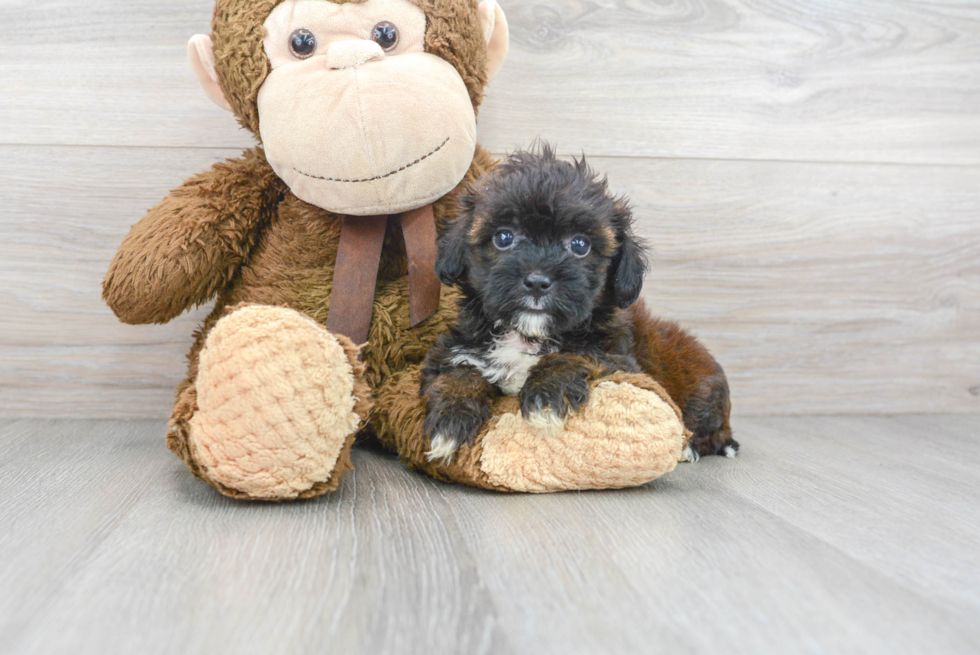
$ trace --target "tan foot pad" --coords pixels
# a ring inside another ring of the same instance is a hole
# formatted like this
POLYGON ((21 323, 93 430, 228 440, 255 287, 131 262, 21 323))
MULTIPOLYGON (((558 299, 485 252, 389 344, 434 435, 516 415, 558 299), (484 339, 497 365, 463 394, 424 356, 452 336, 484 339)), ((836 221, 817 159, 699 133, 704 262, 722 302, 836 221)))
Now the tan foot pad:
POLYGON ((348 437, 357 430, 361 419, 355 409, 359 402, 354 393, 356 382, 353 366, 343 344, 317 323, 293 310, 278 307, 246 306, 221 319, 210 333, 200 356, 200 367, 196 383, 198 410, 190 421, 189 440, 191 452, 208 479, 259 500, 295 498, 330 479, 342 451, 350 446, 348 437))
POLYGON ((645 376, 617 375, 596 385, 585 410, 567 421, 564 431, 550 432, 531 427, 521 418, 519 411, 502 414, 483 439, 479 466, 492 485, 522 492, 543 493, 568 490, 607 489, 634 487, 647 483, 674 469, 687 437, 679 412, 660 386, 645 376))

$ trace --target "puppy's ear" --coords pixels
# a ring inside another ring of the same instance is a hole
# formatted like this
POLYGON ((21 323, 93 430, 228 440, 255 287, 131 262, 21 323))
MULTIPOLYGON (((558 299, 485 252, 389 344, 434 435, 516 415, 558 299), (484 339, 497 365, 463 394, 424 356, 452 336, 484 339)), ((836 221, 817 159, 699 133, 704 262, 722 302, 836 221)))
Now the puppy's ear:
POLYGON ((466 254, 469 247, 468 235, 472 217, 471 208, 463 204, 458 217, 438 241, 438 249, 435 266, 436 274, 443 284, 450 286, 460 283, 466 274, 466 254))
POLYGON ((610 270, 610 281, 609 285, 615 305, 621 308, 626 308, 632 305, 638 299, 641 292, 644 278, 647 268, 647 252, 641 241, 634 236, 631 224, 632 220, 631 212, 625 203, 621 203, 616 206, 622 228, 619 247, 610 270))

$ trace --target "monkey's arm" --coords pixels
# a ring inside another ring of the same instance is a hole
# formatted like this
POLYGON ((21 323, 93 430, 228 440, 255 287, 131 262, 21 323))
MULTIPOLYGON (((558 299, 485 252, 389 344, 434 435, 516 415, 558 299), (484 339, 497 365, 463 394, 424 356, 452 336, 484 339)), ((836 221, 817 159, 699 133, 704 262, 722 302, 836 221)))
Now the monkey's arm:
POLYGON ((103 283, 103 298, 121 321, 132 324, 165 323, 194 305, 206 302, 225 286, 248 256, 259 228, 277 205, 286 188, 269 166, 262 151, 257 148, 245 152, 242 157, 217 164, 209 171, 192 178, 173 191, 130 230, 114 257, 103 283))

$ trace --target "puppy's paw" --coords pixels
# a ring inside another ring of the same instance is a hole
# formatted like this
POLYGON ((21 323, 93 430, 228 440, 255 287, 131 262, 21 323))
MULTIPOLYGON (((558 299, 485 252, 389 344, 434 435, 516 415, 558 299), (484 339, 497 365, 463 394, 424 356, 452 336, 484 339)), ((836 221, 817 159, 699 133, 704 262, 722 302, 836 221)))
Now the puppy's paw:
POLYGON ((546 375, 532 376, 521 391, 519 397, 522 415, 525 421, 533 427, 548 430, 560 430, 569 416, 580 409, 587 403, 590 393, 588 376, 584 372, 570 371, 569 373, 550 376, 546 375))
POLYGON ((565 422, 565 418, 558 416, 555 412, 550 409, 534 410, 530 413, 524 413, 524 418, 527 423, 534 428, 551 432, 557 432, 564 428, 565 422))
POLYGON ((699 453, 695 450, 688 443, 682 451, 678 459, 679 462, 685 462, 694 463, 699 461, 700 457, 699 453))
POLYGON ((430 462, 436 462, 445 465, 451 464, 461 443, 452 438, 438 432, 431 440, 430 448, 425 454, 426 459, 430 462))
POLYGON ((738 442, 733 439, 729 439, 723 446, 719 452, 719 454, 731 459, 733 459, 737 456, 740 447, 738 442))
POLYGON ((425 427, 426 434, 430 436, 430 446, 425 455, 428 461, 447 465, 451 463, 455 457, 457 450, 463 445, 471 442, 483 425, 484 417, 462 411, 458 408, 454 411, 430 413, 426 418, 425 427))

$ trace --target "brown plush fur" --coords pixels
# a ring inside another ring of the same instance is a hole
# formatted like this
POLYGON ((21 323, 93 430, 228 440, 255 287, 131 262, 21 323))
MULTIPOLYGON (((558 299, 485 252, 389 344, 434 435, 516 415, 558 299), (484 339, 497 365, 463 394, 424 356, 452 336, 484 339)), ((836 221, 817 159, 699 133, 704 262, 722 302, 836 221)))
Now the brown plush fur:
POLYGON ((238 269, 249 257, 263 225, 268 223, 287 190, 268 164, 260 147, 245 152, 243 157, 218 164, 209 171, 196 176, 173 191, 134 226, 121 245, 104 281, 104 299, 122 321, 132 324, 165 323, 195 305, 206 302, 229 285, 238 269))
MULTIPOLYGON (((373 423, 382 445, 398 454, 410 466, 440 480, 448 482, 461 482, 469 485, 497 491, 510 491, 509 489, 491 484, 488 477, 480 468, 481 440, 493 422, 487 424, 472 444, 462 447, 453 461, 447 465, 429 462, 425 455, 430 443, 422 435, 426 411, 425 404, 418 394, 421 372, 417 367, 398 375, 380 388, 373 423)), ((515 398, 505 399, 497 406, 498 413, 520 411, 515 398)))
MULTIPOLYGON (((212 327, 234 307, 248 303, 291 307, 324 324, 329 305, 335 258, 343 218, 298 200, 272 170, 259 147, 197 176, 176 189, 135 226, 120 247, 104 280, 103 297, 121 320, 132 324, 163 323, 217 296, 215 309, 197 332, 189 356, 188 376, 178 389, 167 445, 198 475, 232 497, 244 495, 208 479, 187 447, 189 422, 197 408, 195 384, 199 354, 212 327)), ((367 399, 393 375, 420 363, 438 334, 444 331, 456 315, 454 293, 445 293, 438 313, 416 328, 409 330, 407 264, 401 232, 390 225, 383 251, 369 341, 355 370, 363 401, 355 411, 367 420, 367 399)), ((212 24, 217 73, 222 89, 240 123, 259 138, 259 119, 256 98, 270 68, 263 47, 264 21, 281 0, 217 0, 212 24)), ((485 46, 475 0, 412 0, 427 13, 426 50, 446 60, 458 70, 477 108, 487 79, 485 46)), ((350 465, 347 447, 331 479, 303 494, 306 498, 334 489, 350 465)), ((463 184, 470 184, 494 164, 489 155, 479 147, 463 184)), ((442 230, 456 211, 452 193, 434 204, 437 226, 442 230)))
MULTIPOLYGON (((104 281, 103 298, 126 323, 163 323, 194 306, 216 298, 215 309, 197 332, 188 357, 188 376, 178 388, 167 441, 169 447, 185 461, 193 473, 231 497, 250 497, 212 480, 194 457, 188 442, 191 419, 197 410, 198 359, 208 335, 221 318, 242 304, 262 304, 293 308, 323 325, 330 303, 333 271, 343 217, 298 200, 272 170, 259 147, 189 180, 147 213, 121 244, 104 281)), ((439 478, 500 490, 480 468, 479 442, 459 455, 451 467, 440 469, 424 460, 425 441, 420 437, 424 408, 418 397, 419 368, 430 346, 456 321, 458 294, 445 288, 438 312, 415 328, 409 328, 407 261, 400 232, 389 225, 381 261, 368 344, 360 350, 348 341, 342 341, 356 377, 357 415, 375 431, 380 441, 414 465, 439 478)), ((241 124, 258 136, 257 93, 270 69, 262 48, 263 22, 280 0, 217 0, 213 25, 218 77, 227 98, 241 124)), ((467 86, 475 107, 479 105, 486 80, 486 59, 476 0, 413 0, 427 12, 426 49, 455 65, 467 86)), ((311 498, 335 489, 350 466, 349 447, 355 437, 351 434, 329 479, 298 495, 311 498)), ((479 147, 462 185, 469 185, 495 164, 490 156, 479 147)), ((457 207, 452 193, 434 203, 437 226, 442 233, 457 207)))
MULTIPOLYGON (((494 401, 494 414, 471 443, 462 445, 450 463, 430 462, 425 455, 429 443, 422 433, 426 412, 425 400, 418 395, 421 373, 414 368, 388 381, 379 391, 373 419, 379 438, 384 446, 400 454, 404 461, 412 467, 442 481, 460 483, 500 492, 513 492, 514 488, 494 483, 485 469, 483 458, 484 441, 505 416, 518 417, 522 414, 519 399, 513 396, 499 397, 494 401)), ((671 413, 680 418, 681 412, 660 384, 647 375, 617 372, 591 381, 589 386, 593 392, 602 383, 625 383, 657 395, 665 401, 671 413)), ((682 442, 678 440, 672 460, 658 462, 667 471, 673 469, 682 442)), ((580 480, 567 480, 566 489, 596 488, 582 485, 580 480)), ((538 462, 518 461, 513 464, 520 468, 522 464, 531 468, 538 462)), ((632 463, 627 458, 617 463, 627 470, 632 463)), ((650 431, 651 439, 656 440, 652 435, 660 426, 649 425, 645 428, 650 431)), ((578 453, 580 459, 584 454, 584 462, 590 462, 587 447, 583 453, 578 453)), ((643 482, 657 477, 652 475, 643 482)))
MULTIPOLYGON (((333 272, 342 217, 311 206, 287 192, 274 213, 263 222, 247 261, 237 269, 228 285, 220 291, 215 309, 198 332, 190 354, 188 376, 178 389, 178 400, 172 416, 168 446, 185 460, 193 472, 203 478, 186 445, 189 422, 196 408, 194 382, 197 376, 198 356, 210 330, 230 309, 243 304, 277 305, 293 308, 324 324, 329 306, 333 272)), ((454 294, 445 293, 437 313, 415 328, 410 329, 406 256, 400 234, 389 228, 383 253, 368 344, 363 348, 363 363, 355 369, 366 388, 376 389, 395 373, 420 364, 437 337, 453 322, 456 312, 454 294)), ((126 279, 153 291, 144 295, 169 310, 209 299, 203 292, 190 299, 184 287, 159 284, 174 279, 173 275, 138 276, 139 271, 123 268, 130 258, 117 257, 106 281, 106 299, 111 304, 115 294, 114 279, 126 279)), ((454 212, 456 199, 448 195, 435 204, 436 222, 443 225, 454 212)), ((480 150, 466 181, 471 182, 491 164, 490 156, 480 150)), ((344 469, 339 469, 327 484, 312 489, 322 494, 335 488, 344 469)), ((178 227, 168 236, 177 241, 181 235, 178 227)), ((244 495, 219 487, 224 494, 239 496, 244 495)), ((167 320, 157 313, 151 320, 167 320)), ((369 391, 358 397, 372 397, 369 391)))
MULTIPOLYGON (((263 47, 264 31, 262 23, 282 0, 218 0, 215 7, 212 38, 215 51, 215 67, 219 82, 241 125, 258 137, 259 131, 257 95, 271 69, 263 47)), ((483 40, 476 0, 464 3, 457 0, 413 0, 427 15, 425 50, 445 60, 456 68, 466 85, 475 110, 479 109, 487 81, 486 46, 483 40)), ((338 4, 365 0, 330 0, 338 4)))

